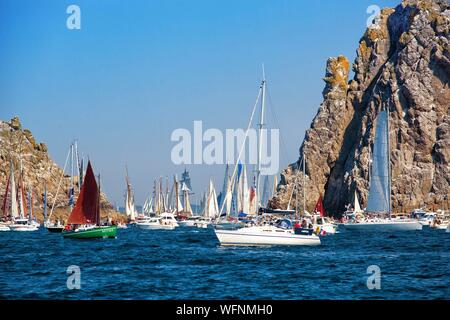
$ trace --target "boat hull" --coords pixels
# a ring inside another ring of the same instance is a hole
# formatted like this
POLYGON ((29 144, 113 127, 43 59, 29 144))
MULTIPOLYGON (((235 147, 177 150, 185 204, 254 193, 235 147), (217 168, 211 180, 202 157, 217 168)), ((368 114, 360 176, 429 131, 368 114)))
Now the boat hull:
POLYGON ((84 239, 107 238, 115 238, 116 236, 117 230, 117 226, 108 226, 106 227, 98 227, 86 230, 72 231, 63 231, 63 234, 62 232, 64 238, 77 239, 84 239))
POLYGON ((223 230, 215 229, 215 233, 219 241, 222 246, 313 246, 321 244, 319 236, 311 235, 281 234, 274 234, 277 232, 249 231, 244 228, 237 230, 223 230))
POLYGON ((34 225, 15 225, 13 224, 9 226, 10 231, 23 232, 39 231, 38 230, 38 226, 34 225))
POLYGON ((171 225, 151 224, 147 224, 141 223, 143 224, 136 224, 136 225, 139 229, 146 230, 174 230, 175 228, 175 226, 171 225))
POLYGON ((413 231, 422 230, 423 225, 416 221, 382 221, 380 222, 375 222, 353 223, 348 223, 342 224, 346 230, 367 231, 381 232, 386 231, 413 231))
POLYGON ((178 221, 179 226, 182 227, 196 227, 196 225, 198 221, 186 220, 180 220, 182 221, 178 221))
POLYGON ((64 228, 63 226, 58 226, 60 227, 55 226, 53 227, 46 227, 47 230, 52 233, 59 233, 63 232, 64 228))

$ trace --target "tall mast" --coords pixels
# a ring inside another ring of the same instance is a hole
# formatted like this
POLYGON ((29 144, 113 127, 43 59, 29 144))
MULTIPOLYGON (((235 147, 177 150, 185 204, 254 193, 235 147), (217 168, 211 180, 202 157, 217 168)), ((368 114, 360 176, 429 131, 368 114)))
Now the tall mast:
POLYGON ((99 227, 100 223, 100 202, 101 190, 101 186, 100 173, 98 176, 98 188, 97 211, 97 219, 96 223, 99 227))
POLYGON ((392 212, 391 203, 391 169, 390 152, 391 154, 390 145, 390 124, 389 126, 390 118, 390 99, 388 99, 387 110, 387 147, 388 167, 388 194, 389 192, 388 201, 388 209, 389 219, 391 216, 391 210, 392 212))
POLYGON ((306 168, 305 170, 306 162, 304 149, 304 145, 302 150, 303 156, 302 154, 303 166, 303 203, 303 214, 307 213, 306 212, 306 168))
POLYGON ((44 183, 44 196, 43 207, 43 211, 44 221, 48 220, 47 219, 47 185, 48 184, 44 183))
POLYGON ((262 66, 263 79, 261 85, 262 94, 261 105, 260 123, 258 125, 259 134, 258 147, 257 169, 256 176, 256 184, 257 206, 256 210, 258 213, 260 201, 260 179, 261 167, 262 145, 263 129, 265 124, 264 123, 265 102, 266 84, 264 64, 262 66))
POLYGON ((179 192, 178 183, 175 176, 174 177, 174 183, 176 202, 176 211, 178 214, 179 210, 179 192))
POLYGON ((69 194, 70 200, 69 199, 70 205, 71 211, 72 211, 74 204, 74 179, 73 181, 74 173, 74 143, 72 143, 70 147, 71 157, 71 177, 70 184, 71 182, 69 194))

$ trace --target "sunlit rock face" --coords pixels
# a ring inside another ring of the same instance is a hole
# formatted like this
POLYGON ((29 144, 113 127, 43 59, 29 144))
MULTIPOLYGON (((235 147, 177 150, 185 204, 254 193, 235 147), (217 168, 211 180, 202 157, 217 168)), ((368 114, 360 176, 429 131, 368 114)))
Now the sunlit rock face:
POLYGON ((394 212, 405 212, 420 207, 436 209, 449 207, 450 157, 450 117, 449 113, 450 95, 449 83, 450 75, 449 31, 450 5, 446 0, 411 0, 405 1, 394 9, 383 9, 379 18, 366 31, 359 43, 353 69, 355 74, 353 80, 348 81, 349 65, 346 57, 330 58, 327 63, 323 95, 324 99, 300 147, 300 158, 282 172, 277 194, 271 200, 271 206, 284 209, 291 198, 291 207, 295 207, 296 201, 302 206, 303 200, 303 188, 305 188, 307 209, 312 210, 319 196, 323 194, 325 208, 331 213, 337 215, 345 211, 345 205, 353 201, 355 189, 363 207, 367 204, 369 181, 370 153, 373 147, 376 119, 379 112, 388 106, 390 113, 390 131, 392 186, 392 205, 394 212), (301 156, 304 151, 306 158, 306 178, 304 184, 301 156))
MULTIPOLYGON (((19 118, 15 117, 9 121, 0 121, 0 218, 3 214, 3 207, 6 188, 10 172, 10 163, 12 160, 17 186, 20 179, 20 169, 23 173, 23 185, 25 190, 32 193, 33 211, 39 220, 43 221, 43 199, 45 184, 47 188, 48 204, 48 213, 54 202, 55 208, 53 218, 60 218, 66 220, 70 212, 68 192, 71 180, 68 175, 63 175, 62 169, 53 161, 48 153, 47 146, 43 143, 38 143, 29 129, 23 129, 19 118), (59 192, 56 191, 61 180, 61 186, 59 192)), ((102 193, 101 202, 102 214, 102 218, 106 218, 107 214, 120 218, 114 211, 105 194, 102 193)), ((74 180, 75 186, 75 200, 78 193, 78 182, 75 176, 74 180)))

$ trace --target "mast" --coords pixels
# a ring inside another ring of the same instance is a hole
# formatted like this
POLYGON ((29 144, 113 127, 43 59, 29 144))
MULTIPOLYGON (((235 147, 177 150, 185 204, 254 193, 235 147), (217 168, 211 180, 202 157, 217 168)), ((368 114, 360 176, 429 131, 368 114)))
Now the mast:
POLYGON ((176 209, 177 215, 180 210, 179 209, 179 190, 177 181, 174 175, 174 185, 176 200, 176 209))
POLYGON ((306 162, 304 148, 303 146, 302 154, 303 153, 302 157, 303 165, 303 202, 303 214, 307 213, 306 212, 306 168, 305 170, 306 162))
POLYGON ((44 192, 43 207, 43 211, 44 221, 48 220, 47 219, 47 186, 45 182, 44 187, 44 192))
POLYGON ((256 188, 257 204, 257 208, 257 212, 259 208, 260 196, 260 181, 261 167, 262 145, 263 129, 265 124, 264 123, 265 101, 266 88, 266 84, 264 64, 262 66, 263 79, 261 85, 262 94, 261 103, 261 107, 260 122, 258 125, 259 134, 258 149, 257 167, 256 176, 256 188))
POLYGON ((100 174, 98 174, 98 188, 97 205, 97 210, 96 221, 96 225, 99 226, 100 224, 100 205, 101 187, 101 183, 100 174))
POLYGON ((390 142, 390 99, 388 99, 387 110, 387 151, 388 171, 388 214, 390 219, 391 217, 391 210, 392 212, 391 203, 391 195, 392 191, 391 182, 391 163, 390 159, 391 155, 390 142))

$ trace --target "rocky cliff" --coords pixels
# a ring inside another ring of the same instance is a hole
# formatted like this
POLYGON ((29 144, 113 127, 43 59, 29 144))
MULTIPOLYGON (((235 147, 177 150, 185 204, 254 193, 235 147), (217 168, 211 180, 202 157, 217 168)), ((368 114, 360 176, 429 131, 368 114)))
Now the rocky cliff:
POLYGON ((373 145, 375 122, 378 113, 385 108, 390 109, 390 129, 392 188, 392 204, 394 212, 405 212, 417 207, 448 208, 450 188, 450 117, 449 113, 450 95, 449 83, 450 73, 449 30, 450 6, 447 0, 406 0, 394 9, 383 9, 379 17, 366 31, 359 43, 356 60, 353 65, 354 78, 348 82, 350 65, 345 57, 330 58, 327 63, 322 103, 300 147, 300 159, 282 172, 277 194, 271 200, 270 205, 275 208, 285 208, 290 198, 298 194, 299 203, 302 203, 303 187, 306 193, 307 210, 312 210, 319 195, 324 195, 324 207, 334 215, 345 211, 345 205, 353 201, 355 189, 363 207, 367 204, 370 155, 373 145), (303 186, 303 170, 301 156, 304 152, 306 161, 306 180, 303 186))
MULTIPOLYGON (((0 121, 0 210, 3 210, 3 201, 10 170, 10 159, 14 164, 16 180, 19 175, 19 165, 22 165, 24 176, 23 180, 26 190, 32 190, 33 210, 39 220, 43 222, 43 203, 44 185, 47 184, 48 204, 48 213, 55 200, 55 209, 53 215, 54 218, 59 218, 66 220, 70 211, 70 207, 68 207, 68 192, 70 184, 70 177, 67 175, 63 175, 63 170, 57 164, 53 162, 48 153, 47 146, 43 143, 38 143, 35 139, 30 131, 22 128, 19 118, 15 117, 10 122, 0 121), (61 187, 57 195, 57 188, 61 180, 61 187)), ((102 218, 106 218, 109 212, 116 220, 123 217, 114 211, 105 194, 102 193, 101 202, 101 212, 102 218)), ((75 190, 75 198, 79 192, 75 190)))

